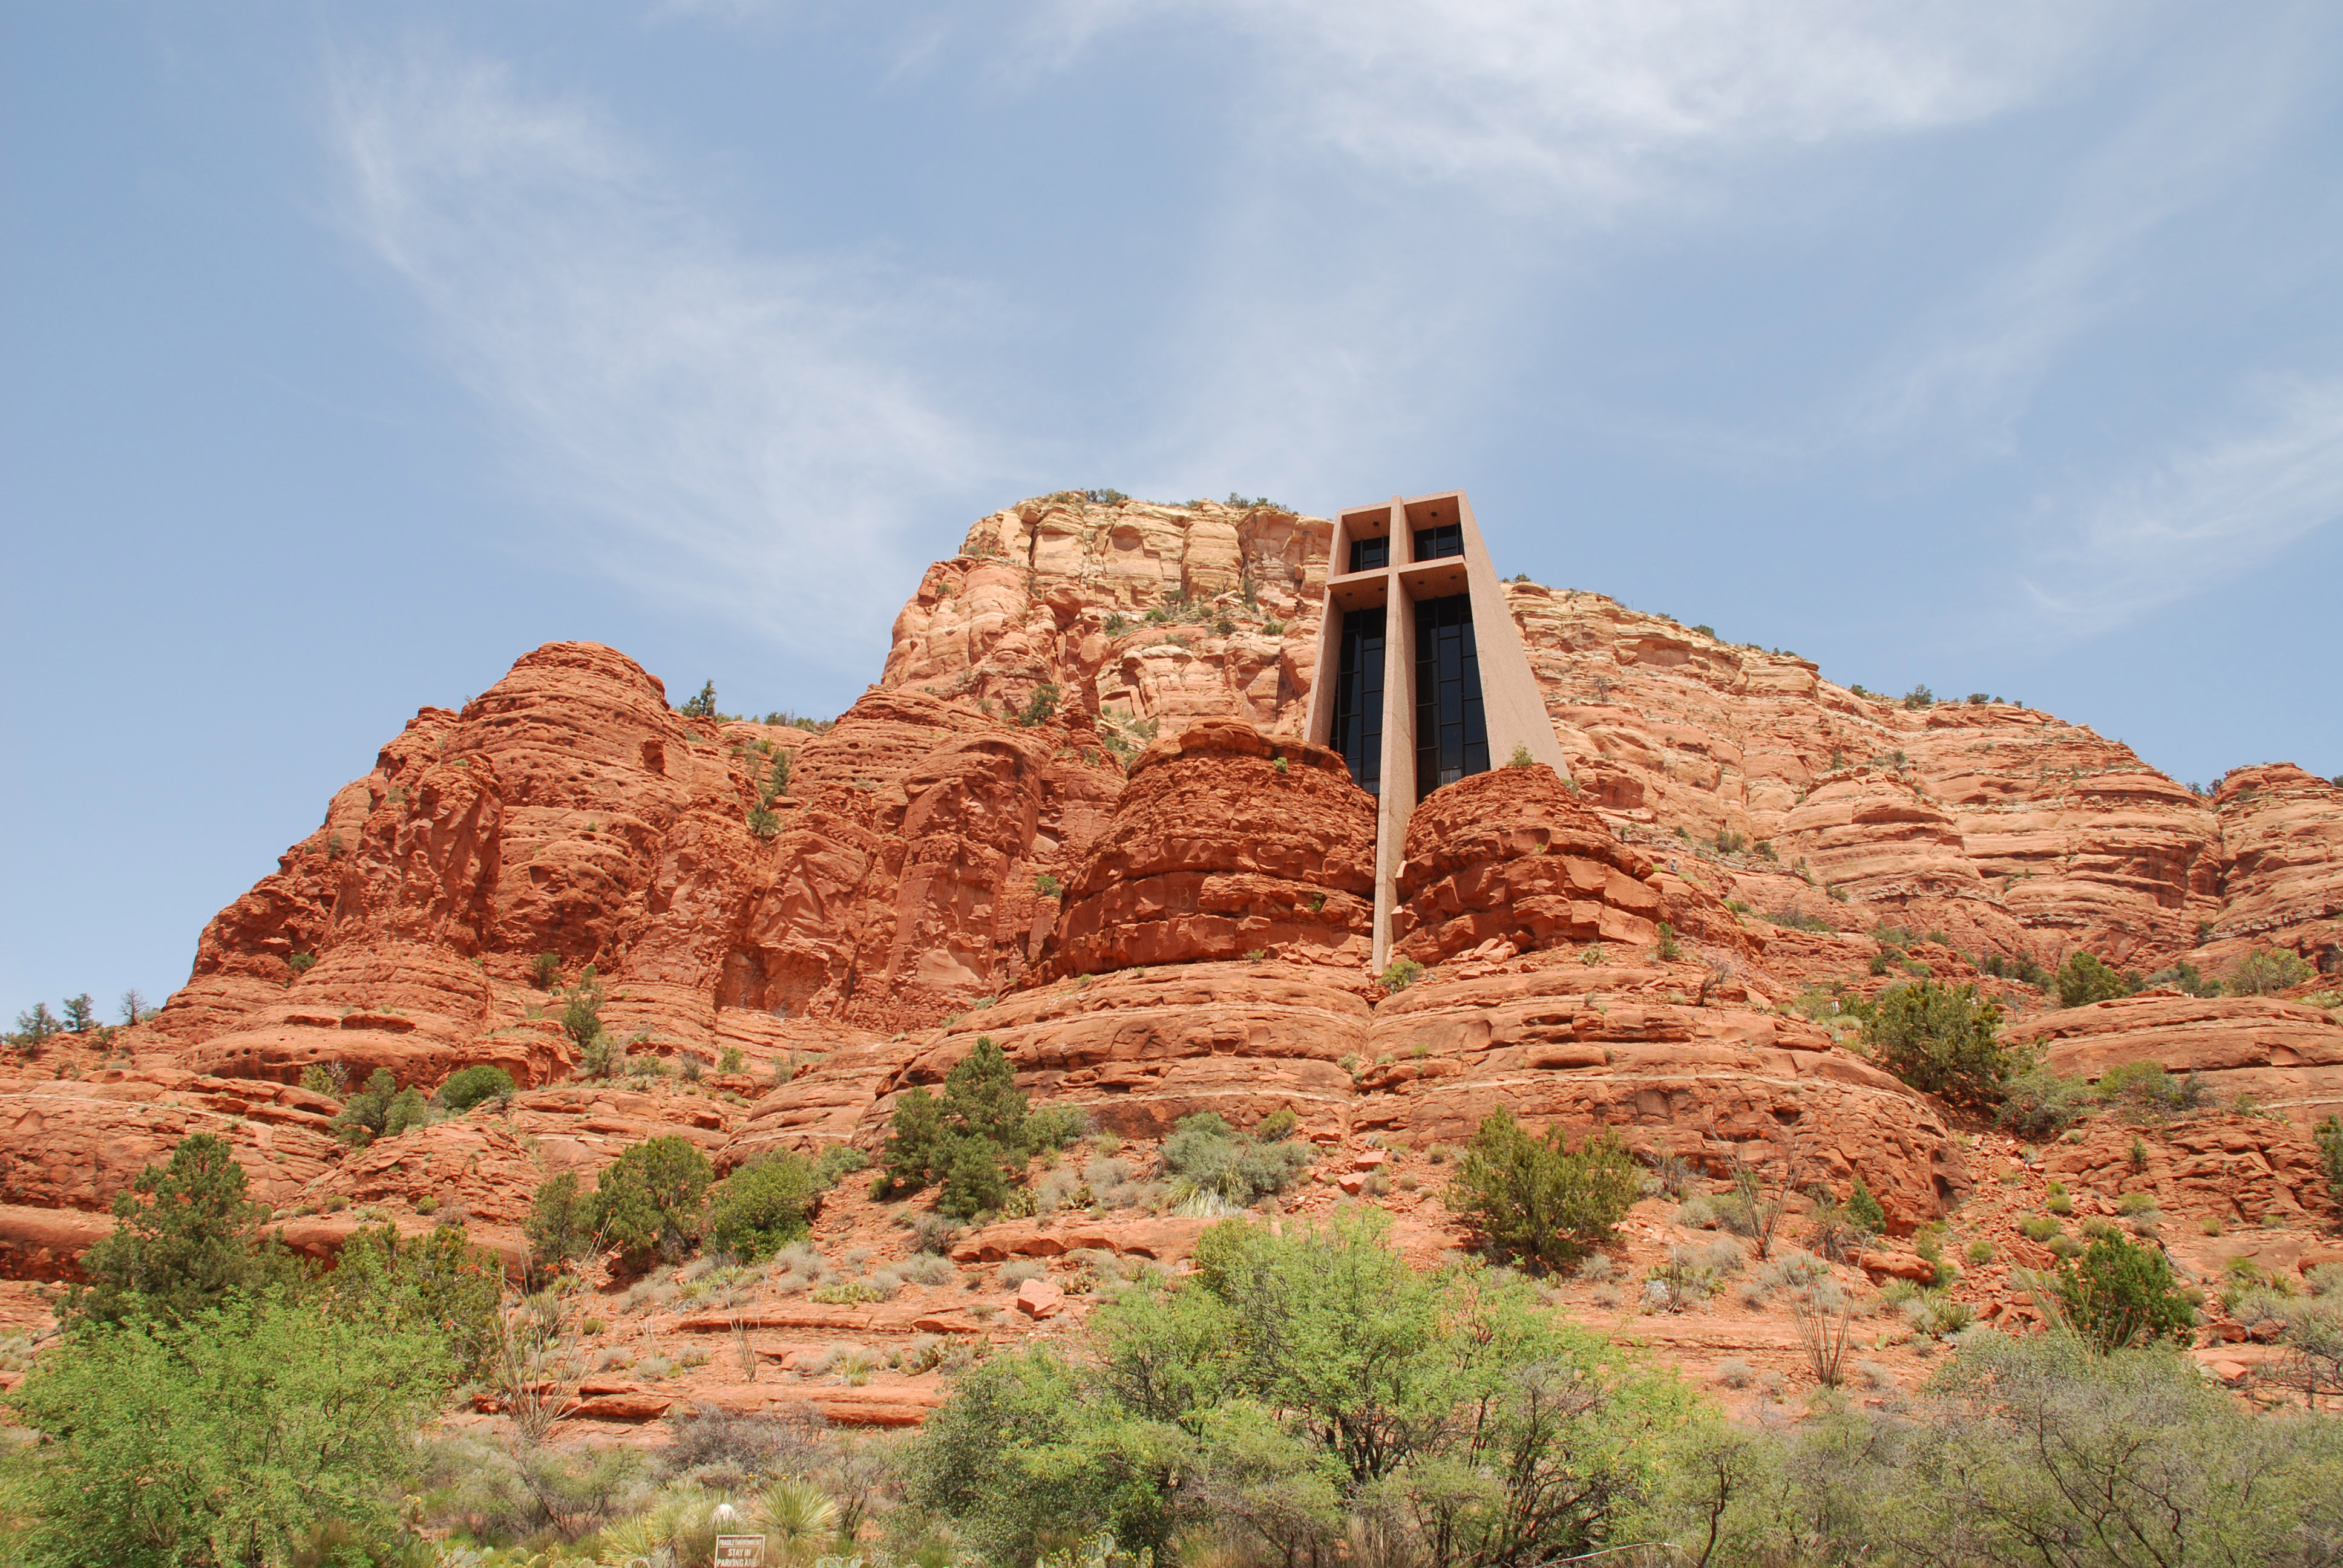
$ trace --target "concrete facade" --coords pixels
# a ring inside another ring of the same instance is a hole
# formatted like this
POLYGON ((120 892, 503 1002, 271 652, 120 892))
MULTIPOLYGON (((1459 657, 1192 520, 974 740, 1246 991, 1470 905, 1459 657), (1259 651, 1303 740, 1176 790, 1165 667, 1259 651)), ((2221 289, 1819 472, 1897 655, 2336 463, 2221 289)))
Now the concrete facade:
POLYGON ((1378 971, 1386 964, 1408 821, 1418 800, 1416 606, 1467 595, 1490 767, 1503 766, 1519 747, 1567 779, 1568 768, 1467 498, 1461 489, 1342 509, 1337 514, 1308 731, 1310 741, 1342 749, 1334 732, 1344 617, 1351 611, 1381 608, 1384 610, 1373 949, 1373 963, 1378 971), (1453 528, 1461 534, 1461 552, 1430 558, 1415 559, 1418 533, 1453 528), (1352 571, 1354 542, 1385 540, 1385 563, 1352 571))

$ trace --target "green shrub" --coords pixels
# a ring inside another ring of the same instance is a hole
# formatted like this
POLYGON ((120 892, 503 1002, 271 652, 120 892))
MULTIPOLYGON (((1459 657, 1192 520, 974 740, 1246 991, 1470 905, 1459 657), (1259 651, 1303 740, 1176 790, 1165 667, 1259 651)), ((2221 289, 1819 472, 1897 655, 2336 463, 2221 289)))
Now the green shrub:
POLYGON ((680 1136, 666 1135, 629 1147, 601 1173, 588 1207, 589 1224, 611 1245, 621 1251, 629 1268, 642 1269, 655 1257, 672 1261, 688 1253, 698 1241, 704 1224, 704 1201, 712 1175, 711 1163, 697 1146, 680 1136))
POLYGON ((1198 1198, 1242 1208, 1288 1187, 1313 1162, 1315 1151, 1307 1145, 1238 1134, 1218 1114, 1202 1112, 1181 1119, 1162 1147, 1161 1157, 1166 1171, 1176 1179, 1174 1191, 1183 1199, 1198 1198))
POLYGON ((870 1157, 861 1150, 840 1143, 823 1148, 815 1162, 815 1181, 823 1191, 834 1186, 846 1175, 867 1169, 872 1162, 870 1157))
POLYGON ((681 705, 679 711, 686 717, 714 719, 717 713, 717 695, 713 681, 709 680, 704 684, 699 693, 681 705))
POLYGON ((2018 1137, 2037 1141, 2050 1139, 2098 1109, 2098 1097, 2090 1085, 2078 1078, 2062 1076, 2036 1068, 2007 1081, 1996 1119, 2000 1126, 2018 1137))
POLYGON ((428 1548, 404 1533, 395 1505, 415 1458, 414 1437, 457 1370, 452 1356, 427 1333, 357 1321, 274 1293, 238 1299, 185 1322, 85 1327, 40 1359, 22 1385, 5 1397, 28 1428, 45 1438, 21 1457, 13 1561, 57 1568, 93 1563, 128 1568, 297 1563, 319 1537, 403 1543, 404 1557, 342 1555, 337 1563, 410 1561, 428 1548))
POLYGON ((522 1229, 532 1247, 532 1272, 542 1273, 557 1271, 563 1263, 586 1257, 594 1250, 596 1229, 590 1197, 581 1193, 578 1176, 573 1171, 562 1171, 548 1179, 538 1189, 522 1229))
POLYGON ((1858 1172, 1853 1179, 1852 1191, 1845 1206, 1846 1220, 1859 1230, 1873 1234, 1880 1233, 1885 1227, 1885 1211, 1858 1172))
POLYGON ((481 1064, 461 1070, 444 1081, 438 1091, 439 1101, 452 1112, 459 1114, 489 1099, 509 1099, 516 1091, 516 1086, 508 1072, 494 1065, 481 1064))
POLYGON ((1997 1040, 2002 1015, 1998 1005, 1983 1000, 1973 984, 1957 988, 1925 980, 1888 988, 1878 997, 1873 1016, 1865 1022, 1863 1039, 1874 1060, 1917 1089, 1972 1106, 1996 1104, 2016 1063, 1997 1040))
POLYGON ((2099 1354, 2150 1343, 2161 1339, 2185 1342, 2194 1322, 2194 1308, 2178 1292, 2168 1260, 2159 1249, 2128 1242, 2109 1227, 2094 1240, 2079 1259, 2062 1263, 2055 1278, 2055 1292, 2069 1327, 2099 1354))
POLYGON ((363 1090, 348 1097, 331 1125, 337 1135, 354 1146, 362 1147, 381 1137, 394 1137, 412 1128, 427 1124, 431 1115, 420 1091, 410 1086, 402 1090, 387 1069, 377 1068, 369 1077, 363 1090))
POLYGON ((2078 951, 2069 957, 2056 973, 2055 985, 2061 1007, 2069 1008, 2127 996, 2140 989, 2137 980, 2124 975, 2088 952, 2078 951))
POLYGON ((1000 1207, 1006 1198, 1005 1161, 1019 1161, 1049 1139, 1063 1141, 1075 1124, 1058 1113, 1029 1116, 1027 1096, 1015 1086, 1013 1068, 990 1037, 980 1037, 972 1051, 948 1073, 940 1101, 921 1086, 904 1091, 896 1101, 889 1139, 880 1157, 889 1192, 900 1193, 942 1184, 944 1211, 962 1217, 1000 1207), (967 1146, 980 1143, 984 1148, 972 1153, 967 1146))
POLYGON ((1403 990, 1422 978, 1424 972, 1423 966, 1411 959, 1403 956, 1393 959, 1379 978, 1385 990, 1394 994, 1403 990))
POLYGON ((1454 1565, 1546 1563, 1625 1540, 1693 1404, 1684 1386, 1547 1312, 1525 1282, 1473 1263, 1419 1274, 1387 1244, 1388 1221, 1357 1211, 1322 1230, 1296 1227, 1282 1238, 1241 1221, 1214 1226, 1197 1243, 1195 1273, 1176 1288, 1136 1288, 1092 1313, 1077 1354, 1044 1348, 993 1354, 963 1373, 903 1456, 906 1502, 952 1522, 957 1545, 981 1562, 1031 1563, 1108 1530, 1123 1551, 1164 1553, 1185 1529, 1247 1549, 1235 1561, 1329 1563, 1355 1559, 1366 1532, 1409 1553, 1374 1560, 1454 1565))
POLYGON ((535 956, 530 964, 530 975, 533 981, 539 989, 550 990, 558 980, 562 962, 560 954, 550 951, 543 951, 535 956))
POLYGON ((711 1248, 747 1261, 762 1261, 807 1232, 823 1184, 815 1165, 792 1153, 779 1151, 739 1168, 714 1187, 710 1194, 708 1241, 711 1248))
POLYGON ((1661 921, 1656 925, 1655 939, 1655 952, 1662 961, 1674 961, 1681 958, 1683 952, 1675 932, 1670 922, 1661 921))
POLYGON ((941 1190, 937 1207, 943 1212, 961 1219, 1001 1209, 1008 1200, 1008 1184, 1003 1164, 1007 1152, 990 1137, 978 1135, 956 1137, 951 1143, 949 1162, 941 1174, 941 1190))
POLYGON ((103 1324, 146 1317, 179 1322, 222 1304, 231 1294, 300 1278, 297 1262, 261 1230, 268 1211, 248 1199, 247 1179, 225 1139, 199 1132, 180 1141, 164 1168, 146 1167, 110 1206, 116 1227, 92 1246, 80 1263, 86 1284, 69 1294, 67 1317, 103 1324))
POLYGON ((583 1054, 603 1035, 598 1012, 607 997, 597 975, 596 967, 589 963, 585 968, 578 981, 567 994, 561 1022, 564 1031, 577 1049, 583 1054))
POLYGON ((2270 995, 2299 984, 2310 979, 2316 970, 2296 953, 2281 949, 2264 949, 2250 953, 2237 963, 2227 983, 2230 990, 2238 995, 2270 995))
POLYGON ((1641 1170, 1615 1133, 1606 1129, 1574 1153, 1567 1151, 1559 1122, 1549 1125, 1542 1140, 1530 1134, 1502 1108, 1484 1119, 1464 1153, 1447 1197, 1447 1205, 1503 1253, 1554 1270, 1612 1239, 1613 1229, 1640 1195, 1641 1170))
POLYGON ((459 1376, 477 1378, 487 1374, 498 1346, 505 1270, 495 1252, 472 1245, 462 1228, 445 1224, 420 1237, 403 1238, 390 1223, 355 1231, 345 1242, 323 1287, 326 1310, 337 1318, 395 1332, 424 1334, 452 1355, 459 1376))
POLYGON ((2204 975, 2185 960, 2175 964, 2148 975, 2143 982, 2143 989, 2153 989, 2169 986, 2195 997, 2218 996, 2223 989, 2221 981, 2204 975))
POLYGON ((2314 1129, 2314 1137, 2329 1190, 2338 1204, 2343 1204, 2343 1117, 2330 1114, 2319 1121, 2314 1129))

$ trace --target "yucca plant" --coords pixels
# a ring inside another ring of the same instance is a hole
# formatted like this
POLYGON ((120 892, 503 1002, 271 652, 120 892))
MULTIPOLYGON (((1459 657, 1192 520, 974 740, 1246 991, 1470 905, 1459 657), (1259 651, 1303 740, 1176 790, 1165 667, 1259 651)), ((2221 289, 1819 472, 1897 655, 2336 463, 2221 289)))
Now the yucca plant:
POLYGON ((752 1505, 751 1515, 767 1534, 769 1544, 778 1548, 787 1560, 805 1560, 836 1537, 839 1521, 839 1505, 814 1483, 799 1477, 776 1482, 760 1493, 752 1505))

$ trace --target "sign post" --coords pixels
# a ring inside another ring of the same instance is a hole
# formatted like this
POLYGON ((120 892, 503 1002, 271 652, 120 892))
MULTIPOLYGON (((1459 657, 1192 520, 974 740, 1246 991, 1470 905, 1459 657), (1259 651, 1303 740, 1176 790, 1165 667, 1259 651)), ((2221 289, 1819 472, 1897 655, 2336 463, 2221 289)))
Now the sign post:
POLYGON ((763 1534, 729 1534, 717 1536, 712 1562, 716 1568, 764 1568, 766 1538, 763 1534))

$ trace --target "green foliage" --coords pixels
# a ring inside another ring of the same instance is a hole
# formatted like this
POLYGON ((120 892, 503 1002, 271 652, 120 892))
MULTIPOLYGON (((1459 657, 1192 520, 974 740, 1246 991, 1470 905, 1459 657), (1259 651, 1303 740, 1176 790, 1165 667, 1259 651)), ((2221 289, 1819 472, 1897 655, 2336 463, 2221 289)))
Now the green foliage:
POLYGON ((1424 972, 1423 966, 1411 959, 1403 956, 1393 959, 1380 976, 1380 981, 1387 990, 1394 994, 1403 990, 1422 978, 1424 972))
POLYGON ((2191 1565, 2300 1564, 2330 1560, 2343 1543, 2343 1432, 2331 1419, 2262 1414, 2210 1382, 2186 1359, 2163 1349, 2094 1356, 2066 1335, 1970 1335, 1920 1394, 1874 1411, 1856 1402, 1817 1402, 1805 1419, 1761 1427, 1705 1419, 1684 1432, 1647 1534, 1684 1543, 1682 1565, 1924 1563, 1998 1568, 2182 1568, 2191 1565))
POLYGON ((780 832, 781 821, 779 816, 766 806, 760 805, 753 808, 748 812, 745 824, 750 833, 759 840, 769 840, 780 832))
POLYGON ((1606 1128, 1574 1154, 1566 1151, 1561 1124, 1550 1123, 1542 1141, 1519 1125, 1509 1111, 1500 1109, 1483 1120, 1463 1155, 1445 1201, 1504 1254, 1554 1269, 1612 1240, 1613 1228, 1640 1195, 1641 1171, 1617 1134, 1606 1128))
POLYGON ((1902 705, 1908 709, 1921 709, 1933 706, 1936 700, 1929 688, 1923 684, 1916 684, 1902 699, 1902 705))
POLYGON ((2147 976, 2143 983, 2143 989, 2170 987, 2194 997, 2209 997, 2220 995, 2223 982, 2204 975, 2192 964, 2184 960, 2147 976))
POLYGON ((595 1248, 596 1228, 590 1198, 581 1193, 579 1179, 574 1171, 562 1171, 548 1179, 538 1189, 522 1229, 531 1246, 531 1271, 541 1274, 558 1271, 564 1263, 587 1257, 595 1248))
POLYGON ((63 1003, 64 1027, 67 1032, 81 1033, 92 1029, 95 1023, 94 1005, 91 998, 85 993, 65 999, 63 1003))
POLYGON ((823 1149, 815 1163, 815 1181, 823 1191, 834 1186, 846 1175, 869 1168, 872 1161, 867 1153, 850 1145, 835 1144, 823 1149))
POLYGON ((1924 980, 1888 988, 1880 994, 1862 1032, 1865 1045, 1875 1061, 1914 1087, 1971 1105, 1988 1106, 1999 1101, 2005 1083, 2018 1064, 1998 1041, 2001 1008, 1981 999, 1975 985, 1957 987, 1924 980))
POLYGON ((1053 899, 1060 898, 1063 891, 1063 885, 1058 877, 1043 871, 1036 875, 1035 889, 1038 895, 1043 898, 1053 899))
POLYGON ((705 682, 700 692, 682 704, 679 711, 686 717, 707 719, 715 719, 717 712, 717 696, 713 681, 705 682))
POLYGON ((777 1152, 740 1167, 714 1187, 710 1194, 708 1241, 711 1249, 748 1261, 761 1261, 806 1234, 822 1185, 814 1164, 791 1152, 777 1152))
POLYGON ((1884 1210, 1858 1172, 1853 1179, 1853 1189, 1845 1206, 1845 1211, 1848 1221, 1863 1231, 1875 1234, 1885 1230, 1885 1219, 1884 1210))
POLYGON ((1535 762, 1526 744, 1517 744, 1505 765, 1510 768, 1526 769, 1535 766, 1535 762))
POLYGON ((686 1138, 669 1134, 631 1146, 601 1173, 588 1209, 592 1229, 622 1252, 628 1266, 639 1270, 656 1257, 671 1261, 689 1252, 702 1231, 706 1194, 713 1173, 709 1158, 686 1138))
POLYGON ((1661 921, 1656 925, 1655 950, 1657 957, 1664 961, 1674 961, 1682 958, 1682 950, 1675 931, 1670 922, 1661 921))
POLYGON ((2314 1136, 2329 1190, 2338 1203, 2343 1203, 2343 1117, 2330 1114, 2316 1125, 2314 1136))
POLYGON ((889 1189, 898 1192, 917 1191, 940 1180, 950 1161, 953 1134, 944 1122, 940 1102, 923 1086, 915 1086, 899 1093, 891 1113, 890 1136, 881 1151, 881 1164, 889 1189))
POLYGON ((2048 1140, 2099 1109, 2098 1096, 2088 1083, 2077 1078, 2061 1076, 2037 1068, 2007 1080, 2004 1086, 2004 1098, 1996 1117, 2000 1126, 2018 1137, 2037 1141, 2048 1140))
POLYGON ((1054 716, 1061 697, 1061 688, 1053 682, 1042 682, 1035 688, 1025 705, 1016 715, 1015 722, 1021 727, 1033 728, 1046 723, 1054 716))
POLYGON ((297 1265, 281 1247, 263 1236, 266 1208, 249 1200, 246 1178, 226 1140, 206 1132, 183 1139, 163 1168, 146 1167, 111 1204, 116 1228, 93 1245, 81 1262, 86 1283, 69 1297, 67 1315, 98 1324, 140 1318, 181 1322, 226 1301, 231 1293, 298 1278, 297 1265))
POLYGON ((462 1377, 486 1375, 498 1345, 504 1273, 501 1261, 488 1250, 472 1245, 462 1228, 446 1224, 419 1238, 402 1238, 393 1225, 356 1231, 346 1241, 321 1289, 326 1311, 337 1318, 388 1332, 421 1334, 447 1350, 462 1377))
POLYGON ((558 952, 544 951, 536 955, 530 965, 531 980, 540 989, 551 990, 559 978, 562 960, 558 952))
POLYGON ((2054 1290, 2069 1327, 2099 1354, 2151 1343, 2162 1338, 2185 1342, 2194 1321, 2194 1308, 2178 1292, 2168 1260, 2158 1248, 2134 1244, 2109 1231, 2095 1239, 2080 1258, 2062 1263, 2055 1278, 2054 1290))
POLYGON ((1690 1404, 1680 1384, 1545 1312, 1525 1282, 1473 1262, 1417 1274, 1387 1245, 1387 1220, 1364 1211, 1279 1238, 1240 1221, 1215 1226, 1198 1242, 1195 1274, 1174 1289, 1134 1289, 1093 1314, 1078 1356, 1041 1349, 994 1355, 966 1372, 905 1454, 907 1501, 952 1520, 965 1543, 991 1563, 1028 1563, 1110 1533, 1125 1550, 1162 1550, 1188 1525, 1224 1529, 1244 1562, 1329 1563, 1350 1558, 1349 1541, 1378 1539, 1384 1560, 1441 1568, 1552 1562, 1624 1536, 1690 1404))
MULTIPOLYGON (((1239 1135, 1218 1114, 1202 1112, 1181 1119, 1161 1149, 1161 1158, 1167 1171, 1175 1178, 1175 1194, 1183 1201, 1209 1210, 1241 1209, 1290 1186, 1314 1161, 1313 1148, 1282 1141, 1281 1136, 1239 1135)), ((1282 1113, 1292 1126, 1292 1112, 1282 1113)))
POLYGON ((450 1112, 459 1114, 489 1099, 509 1099, 516 1091, 516 1086, 509 1073, 500 1067, 480 1064, 460 1070, 443 1082, 437 1096, 450 1112))
POLYGON ((2193 1071, 2176 1081, 2157 1061, 2133 1061, 2110 1067, 2100 1078, 2096 1089, 2098 1099, 2135 1115, 2158 1119, 2169 1114, 2198 1109, 2207 1103, 2209 1097, 2199 1076, 2193 1071))
POLYGON ((7 1401, 44 1442, 25 1454, 16 1479, 23 1530, 11 1560, 31 1565, 107 1564, 113 1568, 289 1563, 326 1529, 349 1539, 388 1543, 401 1534, 394 1502, 413 1462, 413 1436, 456 1371, 452 1358, 429 1334, 365 1322, 275 1294, 236 1300, 178 1323, 144 1322, 81 1328, 42 1359, 7 1401))
POLYGON ((346 1141, 361 1148, 378 1138, 397 1136, 411 1128, 427 1124, 430 1114, 421 1091, 410 1086, 402 1090, 387 1069, 377 1068, 369 1077, 363 1090, 348 1097, 332 1124, 335 1132, 346 1141))
POLYGON ((8 1042, 36 1052, 49 1040, 63 1030, 64 1025, 44 1002, 36 1000, 32 1009, 17 1014, 15 1030, 8 1036, 8 1042))
POLYGON ((2069 957, 2056 973, 2055 985, 2061 1007, 2070 1008, 2129 995, 2138 989, 2137 983, 2087 952, 2078 951, 2069 957))
POLYGON ((937 1206, 942 1212, 962 1219, 1001 1209, 1008 1200, 1008 1185, 1003 1165, 1009 1152, 989 1136, 978 1134, 955 1137, 951 1143, 947 1164, 941 1173, 941 1191, 937 1206))
POLYGON ((777 749, 773 754, 771 765, 763 782, 760 805, 769 808, 774 800, 789 795, 792 771, 792 755, 788 749, 777 749))
POLYGON ((2253 951, 2237 964, 2227 983, 2230 990, 2237 995, 2270 995, 2307 981, 2317 971, 2297 953, 2281 949, 2265 949, 2253 951))
POLYGON ((578 983, 565 996, 561 1023, 564 1032, 581 1053, 592 1046, 602 1033, 598 1011, 608 997, 599 981, 595 966, 589 963, 584 969, 578 983))

